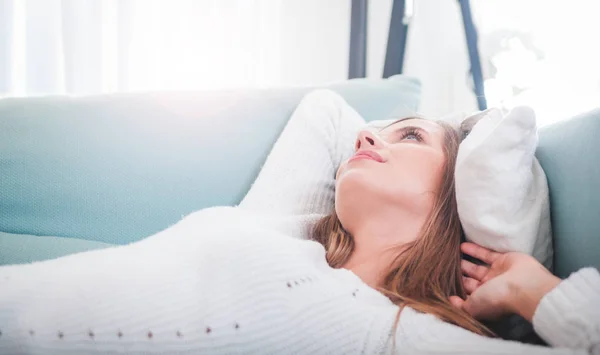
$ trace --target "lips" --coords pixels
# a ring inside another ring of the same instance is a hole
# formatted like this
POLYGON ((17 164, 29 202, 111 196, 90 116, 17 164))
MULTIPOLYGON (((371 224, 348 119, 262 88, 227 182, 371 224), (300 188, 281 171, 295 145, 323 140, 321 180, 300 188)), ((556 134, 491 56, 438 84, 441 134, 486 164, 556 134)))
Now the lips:
POLYGON ((350 161, 358 159, 371 159, 381 163, 383 162, 383 158, 377 153, 373 151, 365 150, 361 150, 356 153, 350 160, 350 161))

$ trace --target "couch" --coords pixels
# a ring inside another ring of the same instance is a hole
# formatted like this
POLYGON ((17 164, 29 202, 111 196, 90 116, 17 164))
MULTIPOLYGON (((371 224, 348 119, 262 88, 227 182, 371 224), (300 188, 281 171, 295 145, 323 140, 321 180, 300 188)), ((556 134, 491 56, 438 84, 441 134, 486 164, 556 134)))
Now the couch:
MULTIPOLYGON (((26 263, 54 258, 73 253, 135 242, 173 224, 190 212, 210 206, 237 204, 251 185, 275 140, 302 96, 312 87, 264 90, 238 90, 203 92, 166 92, 119 94, 80 97, 56 96, 0 99, 0 265, 26 263)), ((582 266, 600 267, 600 169, 597 156, 600 152, 600 109, 541 129, 537 156, 546 172, 549 183, 555 252, 555 273, 563 277, 582 266)), ((367 121, 402 116, 413 113, 418 109, 420 87, 418 81, 404 76, 395 76, 387 79, 357 79, 325 86, 339 92, 367 121)))

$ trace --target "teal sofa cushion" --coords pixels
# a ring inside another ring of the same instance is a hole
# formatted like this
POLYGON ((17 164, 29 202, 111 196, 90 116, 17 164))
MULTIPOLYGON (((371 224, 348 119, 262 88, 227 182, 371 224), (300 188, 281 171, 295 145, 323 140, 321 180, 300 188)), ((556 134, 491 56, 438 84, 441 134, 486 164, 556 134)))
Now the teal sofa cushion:
MULTIPOLYGON (((125 244, 139 240, 171 225, 190 212, 211 206, 237 204, 248 190, 273 144, 302 96, 313 88, 284 89, 204 92, 148 93, 74 97, 13 98, 0 100, 0 230, 6 233, 71 238, 110 244, 125 244)), ((367 121, 415 113, 418 105, 420 86, 416 80, 401 76, 383 80, 353 80, 327 86, 342 95, 367 121)), ((5 245, 7 238, 0 241, 0 260, 8 260, 4 250, 16 250, 5 245)), ((19 257, 11 260, 33 260, 19 257)))
POLYGON ((111 244, 74 238, 67 238, 51 236, 37 236, 18 234, 13 234, 0 232, 0 265, 20 264, 55 258, 74 253, 96 249, 104 248, 112 246, 111 244))
POLYGON ((565 277, 582 267, 593 266, 600 269, 600 122, 600 108, 571 119, 548 126, 541 129, 537 156, 547 176, 550 193, 551 213, 555 254, 554 259, 554 271, 558 276, 565 277))

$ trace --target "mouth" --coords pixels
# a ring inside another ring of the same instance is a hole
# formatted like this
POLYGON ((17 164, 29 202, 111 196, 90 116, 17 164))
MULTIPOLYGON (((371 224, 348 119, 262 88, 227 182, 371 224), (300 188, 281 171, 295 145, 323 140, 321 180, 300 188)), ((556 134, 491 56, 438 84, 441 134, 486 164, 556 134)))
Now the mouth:
POLYGON ((352 157, 347 161, 349 162, 361 159, 368 159, 376 161, 380 163, 384 162, 383 161, 383 158, 377 153, 373 151, 369 151, 365 150, 364 151, 360 151, 358 152, 352 157))

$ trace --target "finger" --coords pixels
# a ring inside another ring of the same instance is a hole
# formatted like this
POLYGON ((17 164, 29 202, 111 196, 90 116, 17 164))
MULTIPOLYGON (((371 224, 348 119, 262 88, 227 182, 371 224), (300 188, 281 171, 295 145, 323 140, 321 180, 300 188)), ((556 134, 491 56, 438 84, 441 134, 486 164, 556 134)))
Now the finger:
POLYGON ((501 254, 490 250, 473 243, 466 242, 461 244, 461 250, 462 252, 478 259, 486 263, 491 265, 497 258, 501 256, 501 254))
POLYGON ((472 278, 463 276, 463 285, 468 295, 469 295, 475 291, 481 284, 480 282, 472 278))
POLYGON ((487 274, 489 270, 487 267, 481 265, 477 265, 469 261, 465 260, 461 260, 461 268, 463 273, 479 281, 483 281, 484 278, 487 274))
POLYGON ((458 309, 462 310, 463 308, 464 300, 457 296, 450 296, 449 299, 450 303, 455 307, 458 309))

